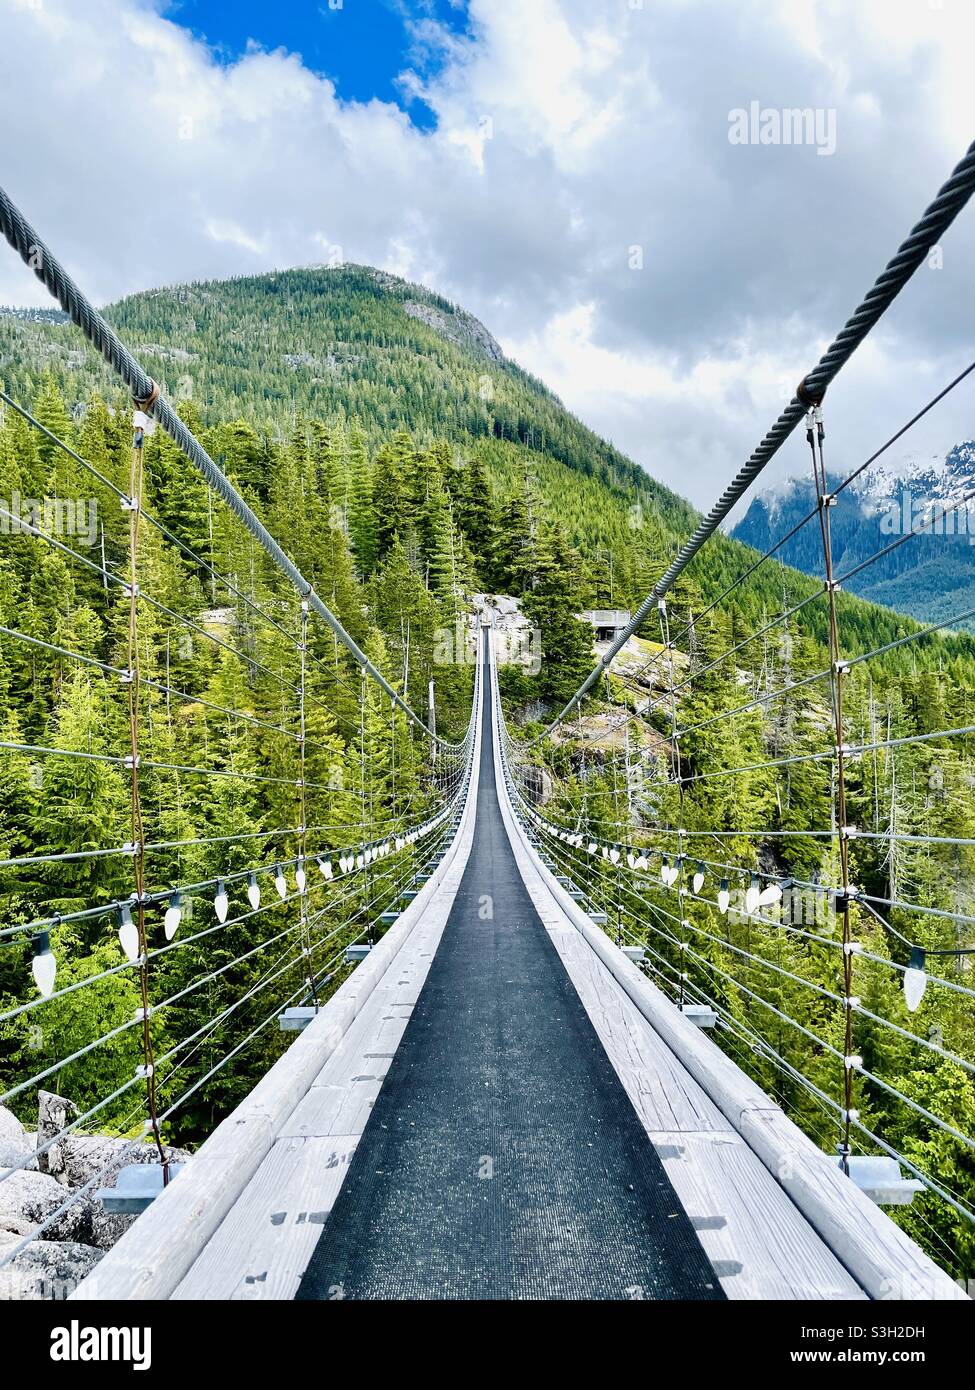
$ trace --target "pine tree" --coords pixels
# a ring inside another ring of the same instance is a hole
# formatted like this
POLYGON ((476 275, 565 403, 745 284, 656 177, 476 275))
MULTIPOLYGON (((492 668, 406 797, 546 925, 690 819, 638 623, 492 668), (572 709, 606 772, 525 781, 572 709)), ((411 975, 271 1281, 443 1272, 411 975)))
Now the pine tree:
POLYGON ((359 575, 366 578, 373 572, 378 556, 377 518, 373 494, 373 481, 372 470, 360 436, 356 435, 350 447, 351 478, 349 502, 349 531, 352 550, 359 575))
POLYGON ((462 473, 463 484, 457 489, 456 520, 474 555, 477 577, 489 589, 494 583, 493 561, 498 541, 498 526, 493 494, 479 455, 475 454, 462 473))

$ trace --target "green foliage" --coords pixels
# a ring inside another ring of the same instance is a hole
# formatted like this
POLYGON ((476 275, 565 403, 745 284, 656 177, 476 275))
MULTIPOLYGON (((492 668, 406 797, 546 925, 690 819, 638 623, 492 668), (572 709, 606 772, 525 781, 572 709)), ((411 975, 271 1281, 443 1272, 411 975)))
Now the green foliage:
MULTIPOLYGON (((433 682, 439 732, 461 736, 473 686, 466 624, 472 590, 512 594, 541 638, 541 668, 505 667, 501 685, 507 708, 532 731, 572 694, 593 663, 592 632, 575 616, 589 606, 636 607, 696 524, 695 511, 576 421, 544 387, 505 359, 478 323, 437 296, 364 267, 286 273, 135 296, 107 311, 152 374, 181 399, 185 418, 349 631, 419 711, 433 682)), ((828 687, 827 610, 817 581, 771 561, 711 607, 755 562, 755 552, 717 535, 668 595, 670 633, 688 630, 669 670, 656 613, 641 634, 657 657, 641 680, 601 682, 582 715, 616 731, 578 740, 571 728, 542 752, 556 785, 552 812, 605 837, 673 852, 675 826, 699 833, 702 857, 826 886, 837 883, 836 842, 820 834, 833 824, 828 687), (687 731, 675 760, 666 741, 674 718, 687 731)), ((146 444, 146 507, 167 533, 143 523, 139 567, 147 600, 140 605, 143 795, 152 889, 203 881, 298 854, 297 653, 281 633, 298 634, 296 596, 167 439, 157 432, 146 444)), ((285 1044, 260 1022, 301 985, 295 902, 276 904, 264 873, 265 911, 248 918, 243 879, 231 884, 231 921, 218 930, 209 888, 194 895, 174 946, 153 958, 152 977, 157 1054, 183 1046, 165 1069, 163 1103, 207 1077, 170 1125, 174 1139, 195 1143, 253 1084, 285 1044), (230 1068, 212 1069, 254 1031, 230 1068)), ((48 647, 0 634, 0 738, 81 753, 125 755, 128 735, 125 692, 112 670, 126 665, 127 604, 119 586, 36 539, 4 536, 0 548, 0 624, 48 647)), ((863 753, 848 768, 848 821, 871 834, 851 842, 851 879, 879 900, 890 929, 859 910, 857 936, 878 960, 907 961, 899 933, 934 950, 964 944, 975 909, 975 853, 970 845, 920 844, 897 836, 928 835, 975 841, 973 739, 961 736, 863 753)), ((339 851, 431 805, 431 771, 422 739, 345 657, 327 630, 309 627, 305 818, 318 849, 339 851)), ((837 958, 834 921, 810 920, 804 937, 683 898, 696 980, 738 1025, 835 1098, 841 1079, 835 1056, 756 1001, 757 994, 834 1048, 843 1046, 837 958)), ((919 632, 903 614, 839 594, 843 655, 887 649, 843 677, 847 739, 865 745, 975 723, 975 639, 919 632)), ((9 387, 116 486, 128 490, 128 404, 70 327, 0 317, 0 351, 9 387)), ((129 837, 127 772, 113 763, 6 750, 0 757, 0 855, 9 859, 119 846, 129 837)), ((0 1027, 0 1082, 9 1084, 131 1020, 138 1001, 108 914, 54 928, 60 986, 111 970, 106 978, 59 1001, 38 1033, 30 1011, 0 1027)), ((2 494, 95 500, 99 549, 84 554, 125 575, 127 519, 113 493, 9 411, 0 425, 2 494)), ((4 926, 118 901, 132 892, 128 855, 2 870, 4 926)), ((868 1069, 966 1134, 974 1130, 972 1075, 862 1016, 856 1041, 868 1069)), ((858 1083, 862 1119, 945 1187, 972 1203, 971 1154, 866 1079, 858 1083)), ((974 1020, 967 995, 932 985, 916 1015, 907 1014, 896 974, 858 959, 854 986, 867 1010, 971 1058, 974 1020)), ((321 964, 356 936, 392 879, 381 864, 353 885, 314 883, 310 931, 321 964)), ((836 1143, 835 1121, 768 1053, 724 1030, 717 1039, 828 1150, 836 1143)), ((120 1034, 47 1082, 90 1104, 128 1080, 140 1055, 136 1028, 120 1034)), ((939 1200, 925 1196, 896 1218, 954 1273, 973 1273, 972 1231, 939 1200)), ((665 982, 680 973, 672 894, 655 890, 651 905, 628 903, 665 982)), ((21 938, 0 945, 0 1011, 35 998, 21 938)), ((575 868, 598 902, 627 905, 622 876, 586 859, 575 868)), ((125 1131, 140 1100, 131 1087, 98 1121, 125 1131)), ((164 945, 156 907, 148 913, 151 949, 164 945)), ((942 973, 962 984, 963 967, 947 960, 942 973)))

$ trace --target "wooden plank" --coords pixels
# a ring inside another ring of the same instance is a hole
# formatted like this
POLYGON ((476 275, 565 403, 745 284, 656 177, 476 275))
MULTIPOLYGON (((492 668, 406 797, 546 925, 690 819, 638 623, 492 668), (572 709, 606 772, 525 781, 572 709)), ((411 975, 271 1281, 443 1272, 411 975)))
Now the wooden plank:
POLYGON ((574 938, 582 950, 564 951, 560 940, 555 945, 617 1073, 646 1130, 729 1130, 731 1124, 667 1047, 577 934, 574 938))
POLYGON ((247 1188, 243 1197, 236 1202, 216 1233, 172 1295, 175 1300, 209 1299, 262 1301, 292 1299, 339 1191, 357 1141, 357 1135, 338 1135, 327 1138, 291 1138, 277 1140, 247 1188))
POLYGON ((872 1298, 883 1300, 967 1300, 969 1296, 863 1193, 781 1110, 776 1113, 751 1112, 742 1117, 742 1136, 761 1157, 825 1241, 863 1284, 872 1298))
POLYGON ((822 1240, 810 1240, 808 1222, 739 1135, 732 1131, 695 1134, 682 1130, 651 1134, 681 1204, 694 1222, 698 1235, 729 1299, 793 1300, 866 1299, 866 1294, 822 1240))
POLYGON ((652 1029, 631 999, 625 994, 578 932, 571 928, 571 937, 562 932, 553 934, 553 941, 615 1068, 647 1129, 728 1130, 731 1124, 652 1029))
POLYGON ((574 928, 549 933, 630 1099, 662 1157, 680 1202, 699 1228, 699 1236, 729 1299, 865 1298, 865 1294, 823 1242, 809 1239, 808 1223, 773 1177, 671 1050, 663 1042, 574 928))
MULTIPOLYGON (((388 1001, 391 989, 384 987, 369 1002, 349 1030, 341 1045, 326 1062, 310 1088, 281 1127, 279 1135, 300 1137, 361 1134, 407 1025, 412 1009, 388 1001)), ((429 967, 429 956, 423 962, 425 972, 429 967)))

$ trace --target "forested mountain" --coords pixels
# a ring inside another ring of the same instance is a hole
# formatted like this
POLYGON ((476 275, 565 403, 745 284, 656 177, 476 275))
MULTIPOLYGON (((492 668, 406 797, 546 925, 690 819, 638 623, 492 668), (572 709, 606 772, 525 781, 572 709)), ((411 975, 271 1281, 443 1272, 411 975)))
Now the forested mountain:
MULTIPOLYGON (((467 723, 472 678, 462 635, 472 591, 515 594, 542 638, 540 671, 507 670, 503 687, 512 716, 536 733, 540 716, 571 695, 592 664, 592 632, 574 616, 591 605, 636 606, 696 523, 695 511, 574 419, 544 387, 503 357, 484 326, 436 294, 354 265, 136 294, 107 312, 149 371, 164 383, 193 429, 356 639, 419 711, 434 681, 439 731, 458 739, 467 723)), ((0 1083, 81 1048, 91 1027, 120 1029, 137 1005, 112 921, 75 918, 87 905, 115 902, 131 888, 125 856, 46 862, 44 857, 123 845, 130 836, 125 768, 100 759, 126 752, 125 658, 129 521, 111 487, 127 491, 131 461, 130 405, 70 324, 0 315, 0 375, 7 391, 113 486, 98 483, 73 456, 8 408, 0 424, 0 499, 84 500, 83 526, 70 535, 2 535, 0 561, 0 902, 9 928, 58 914, 59 984, 97 977, 94 1012, 69 993, 40 1037, 17 1011, 32 992, 22 940, 0 942, 0 1083)), ((629 709, 626 764, 606 744, 581 752, 569 733, 543 750, 556 786, 553 808, 613 824, 619 841, 673 824, 718 835, 707 856, 823 883, 835 883, 834 843, 827 838, 836 816, 830 764, 789 760, 830 747, 828 616, 821 581, 775 562, 749 573, 757 555, 735 539, 716 537, 669 595, 669 621, 691 682, 671 707, 659 665, 641 679, 603 683, 587 710, 607 720, 629 709), (661 750, 673 718, 693 727, 672 765, 661 750), (685 785, 674 780, 739 767, 742 775, 685 785), (631 786, 631 751, 642 772, 631 786)), ((147 602, 142 609, 146 839, 164 846, 150 866, 153 892, 175 882, 200 882, 299 852, 302 811, 295 794, 299 614, 294 594, 167 439, 156 432, 147 440, 145 509, 162 528, 142 527, 138 556, 147 602), (228 852, 221 837, 253 836, 228 852)), ((849 820, 875 837, 855 846, 857 879, 894 906, 863 934, 877 958, 903 961, 905 939, 936 949, 964 945, 975 903, 975 740, 938 734, 975 724, 975 639, 965 634, 921 638, 912 619, 841 592, 838 606, 844 656, 866 658, 844 678, 849 741, 924 740, 851 759, 849 820), (922 903, 935 911, 919 920, 899 903, 922 903), (951 837, 951 845, 903 837, 951 837)), ((323 853, 355 843, 365 825, 410 821, 431 807, 431 768, 420 739, 320 629, 310 635, 306 818, 323 853)), ((159 958, 159 990, 177 996, 202 972, 225 969, 200 998, 191 993, 156 1019, 158 1055, 262 979, 268 961, 238 957, 291 922, 284 902, 257 921, 243 921, 159 958)), ((975 1128, 971 1075, 874 1029, 862 1044, 868 1062, 967 1134, 975 1128)), ((971 1158, 880 1092, 863 1098, 864 1117, 949 1187, 972 1193, 971 1158)), ((245 1093, 284 1044, 267 1033, 168 1125, 175 1140, 193 1144, 245 1093)), ((905 1016, 896 985, 863 986, 871 1009, 971 1052, 972 1014, 966 995, 929 993, 919 1015, 905 1016)), ((123 1031, 113 1043, 55 1072, 50 1083, 89 1105, 133 1074, 137 1038, 123 1031)), ((970 1273, 975 1243, 961 1220, 927 1198, 901 1218, 941 1261, 970 1273)), ((779 931, 771 947, 784 968, 834 995, 843 982, 833 954, 779 931)), ((353 938, 370 906, 394 886, 381 866, 321 917, 338 944, 353 938)), ((764 982, 747 973, 785 1011, 840 1041, 836 1011, 785 976, 764 982)), ((824 1121, 758 1049, 738 1058, 819 1137, 824 1121)), ((833 1095, 834 1059, 778 1028, 774 1045, 833 1095)), ((700 946, 708 961, 740 974, 740 949, 763 929, 726 920, 727 942, 700 946)), ((179 1062, 178 1085, 202 1076, 237 1034, 238 1019, 179 1062)), ((733 1015, 767 1035, 770 1021, 729 983, 717 986, 733 1015)), ((99 1113, 98 1125, 127 1132, 131 1097, 99 1113)), ((197 901, 195 930, 212 922, 212 889, 197 901)), ((654 613, 643 636, 652 644, 664 636, 654 613)))
MULTIPOLYGON (((280 439, 288 436, 297 415, 359 426, 371 447, 403 427, 420 441, 494 438, 524 444, 531 452, 563 462, 610 485, 641 488, 676 525, 685 526, 689 508, 564 410, 554 394, 503 355, 488 331, 473 316, 426 289, 372 268, 349 265, 182 286, 133 295, 104 311, 147 370, 176 399, 193 399, 205 422, 241 418, 280 439)), ((70 324, 19 319, 0 310, 0 369, 15 395, 46 372, 72 404, 84 402, 92 389, 107 390, 114 384, 70 324)))
MULTIPOLYGON (((975 493, 975 442, 956 445, 943 460, 920 459, 893 469, 875 464, 849 486, 831 517, 837 574, 854 569, 914 527, 922 532, 917 541, 890 551, 849 579, 850 591, 899 610, 925 622, 950 623, 956 615, 975 608, 975 507, 967 500, 975 493)), ((815 490, 809 478, 789 478, 774 488, 757 494, 732 535, 763 552, 794 527, 815 505, 815 490)), ((806 527, 784 545, 779 554, 782 561, 814 575, 822 570, 822 555, 817 529, 806 527)), ((972 629, 971 618, 959 625, 972 629)))
MULTIPOLYGON (((438 443, 452 499, 460 492, 462 467, 473 458, 503 498, 533 492, 583 559, 581 600, 627 605, 641 599, 697 520, 693 508, 576 420, 546 387, 503 356, 487 329, 465 311, 426 289, 369 267, 341 266, 182 286, 133 295, 104 311, 149 372, 203 425, 225 427, 215 435, 214 455, 248 485, 267 474, 262 449, 281 447, 312 420, 320 438, 326 426, 344 463, 338 504, 355 548, 356 506, 374 507, 384 527, 398 495, 378 451, 401 430, 420 450, 438 443), (357 466, 364 453, 371 457, 371 479, 357 466), (238 458, 228 443, 230 421, 234 426, 238 458)), ((72 326, 57 316, 22 319, 0 311, 0 372, 13 396, 30 400, 42 379, 61 397, 70 416, 79 421, 94 390, 112 406, 123 401, 115 381, 72 326)), ((746 562, 745 552, 721 539, 706 551, 694 575, 703 593, 728 582, 746 562)), ((789 571, 773 565, 735 598, 752 618, 797 581, 789 571)), ((896 614, 857 609, 872 638, 906 630, 896 614)), ((492 571, 486 535, 472 534, 471 553, 481 557, 480 584, 503 578, 492 571)), ((797 568, 816 570, 812 554, 798 549, 797 568)), ((534 527, 529 494, 525 516, 534 527)), ((823 632, 818 616, 806 620, 823 632)))

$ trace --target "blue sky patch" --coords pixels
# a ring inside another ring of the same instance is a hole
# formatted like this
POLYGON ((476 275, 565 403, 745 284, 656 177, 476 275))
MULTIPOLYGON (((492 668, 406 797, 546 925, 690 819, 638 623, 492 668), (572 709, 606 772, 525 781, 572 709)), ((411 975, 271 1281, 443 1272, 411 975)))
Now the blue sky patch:
POLYGON ((269 51, 281 47, 302 57, 305 67, 334 81, 340 99, 366 101, 374 98, 397 103, 418 127, 426 129, 435 126, 435 116, 421 101, 409 99, 395 80, 406 67, 429 77, 436 69, 438 57, 417 43, 413 27, 425 20, 434 20, 454 33, 466 33, 468 23, 466 0, 297 0, 269 5, 267 0, 173 0, 165 9, 166 17, 208 43, 219 61, 235 62, 252 42, 269 51))

